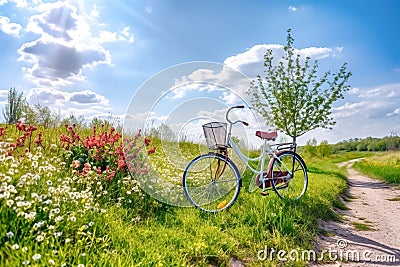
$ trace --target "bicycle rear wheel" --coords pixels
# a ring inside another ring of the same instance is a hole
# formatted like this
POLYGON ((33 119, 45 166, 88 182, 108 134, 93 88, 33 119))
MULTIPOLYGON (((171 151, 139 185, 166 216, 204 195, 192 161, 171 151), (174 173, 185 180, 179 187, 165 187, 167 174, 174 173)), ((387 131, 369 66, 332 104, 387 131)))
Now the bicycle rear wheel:
POLYGON ((270 171, 271 183, 275 191, 279 197, 287 199, 298 199, 304 195, 307 189, 308 183, 308 177, 305 163, 299 155, 291 151, 283 151, 278 153, 276 158, 273 159, 272 166, 270 171))
POLYGON ((208 153, 200 156, 192 160, 188 165, 183 175, 183 188, 186 196, 194 206, 195 206, 206 212, 217 212, 229 208, 234 202, 239 195, 241 184, 241 176, 235 164, 228 158, 223 155, 214 153, 208 153))

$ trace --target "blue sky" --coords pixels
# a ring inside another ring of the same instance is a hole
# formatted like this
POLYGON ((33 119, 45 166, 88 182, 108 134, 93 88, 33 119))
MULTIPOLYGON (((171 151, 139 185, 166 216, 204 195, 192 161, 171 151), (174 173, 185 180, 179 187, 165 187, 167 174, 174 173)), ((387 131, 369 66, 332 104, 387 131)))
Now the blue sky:
MULTIPOLYGON (((400 82, 399 21, 400 2, 395 0, 363 1, 225 1, 193 0, 89 1, 0 0, 0 47, 1 65, 0 86, 0 108, 4 106, 8 89, 14 87, 25 95, 31 104, 42 103, 65 115, 83 115, 89 119, 94 116, 105 116, 109 113, 123 117, 135 93, 154 75, 174 65, 194 61, 208 61, 224 64, 253 78, 258 74, 262 74, 262 55, 266 48, 272 48, 277 56, 285 42, 287 28, 291 28, 295 46, 299 52, 319 60, 321 71, 329 70, 336 71, 345 61, 353 75, 350 80, 351 89, 342 101, 335 103, 333 113, 337 123, 333 130, 316 130, 304 136, 300 143, 315 136, 319 142, 324 139, 333 142, 354 137, 385 136, 393 132, 400 135, 400 82)), ((159 94, 168 89, 177 80, 187 80, 190 75, 178 67, 178 73, 170 74, 164 88, 149 89, 148 94, 159 94)), ((152 113, 152 120, 168 117, 168 111, 176 110, 171 102, 164 100, 164 113, 152 113)), ((222 93, 217 98, 229 106, 228 93, 222 93)), ((193 114, 205 114, 199 104, 193 114)), ((177 95, 166 99, 178 99, 177 95)))

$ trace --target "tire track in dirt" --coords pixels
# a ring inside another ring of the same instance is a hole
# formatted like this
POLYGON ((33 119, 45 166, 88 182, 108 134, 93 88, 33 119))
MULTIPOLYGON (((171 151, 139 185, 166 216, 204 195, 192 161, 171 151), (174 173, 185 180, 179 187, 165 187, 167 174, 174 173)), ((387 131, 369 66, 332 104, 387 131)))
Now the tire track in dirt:
POLYGON ((329 264, 321 264, 321 262, 311 263, 310 266, 343 266, 347 267, 364 266, 400 266, 400 201, 398 201, 400 196, 400 188, 378 180, 373 179, 361 174, 351 167, 356 160, 345 162, 342 166, 347 166, 349 182, 349 192, 350 200, 344 204, 350 209, 337 211, 342 218, 341 222, 329 221, 321 221, 320 226, 325 234, 319 236, 317 244, 317 248, 320 252, 325 251, 325 255, 329 255, 327 252, 331 251, 331 257, 327 256, 329 264))

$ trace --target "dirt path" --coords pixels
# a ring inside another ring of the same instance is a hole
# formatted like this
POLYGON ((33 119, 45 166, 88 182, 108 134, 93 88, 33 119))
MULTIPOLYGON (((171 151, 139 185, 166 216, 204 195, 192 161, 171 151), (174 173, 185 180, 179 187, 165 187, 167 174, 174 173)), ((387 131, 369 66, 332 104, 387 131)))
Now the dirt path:
POLYGON ((349 176, 349 187, 350 201, 345 203, 349 210, 341 211, 337 212, 343 216, 342 222, 321 222, 321 228, 327 233, 320 236, 317 244, 320 250, 325 252, 328 257, 330 264, 311 264, 311 266, 343 266, 347 267, 360 266, 400 266, 400 188, 367 177, 356 171, 351 167, 355 160, 344 163, 343 166, 347 165, 349 176), (329 258, 329 249, 331 253, 329 258))

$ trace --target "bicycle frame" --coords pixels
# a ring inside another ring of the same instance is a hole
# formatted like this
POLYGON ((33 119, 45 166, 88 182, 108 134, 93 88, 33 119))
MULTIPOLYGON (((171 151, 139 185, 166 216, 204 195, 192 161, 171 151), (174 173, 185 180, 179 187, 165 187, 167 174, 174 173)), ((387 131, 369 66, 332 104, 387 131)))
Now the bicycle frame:
MULTIPOLYGON (((239 120, 234 122, 231 122, 228 117, 229 111, 234 108, 230 108, 226 113, 226 117, 229 124, 229 127, 227 135, 226 143, 226 147, 230 147, 239 157, 252 172, 259 175, 260 183, 261 181, 263 186, 262 190, 265 191, 265 185, 264 181, 271 179, 270 177, 264 178, 265 159, 268 154, 271 157, 270 162, 274 158, 278 160, 287 171, 289 176, 292 177, 293 171, 293 167, 289 168, 277 157, 275 153, 278 150, 272 149, 265 139, 260 156, 253 158, 248 157, 243 154, 238 147, 231 137, 232 126, 235 124, 240 122, 246 125, 247 123, 239 120), (250 165, 248 161, 255 162, 260 161, 261 159, 261 163, 260 170, 257 170, 250 165)), ((285 143, 288 144, 290 143, 285 143)))

